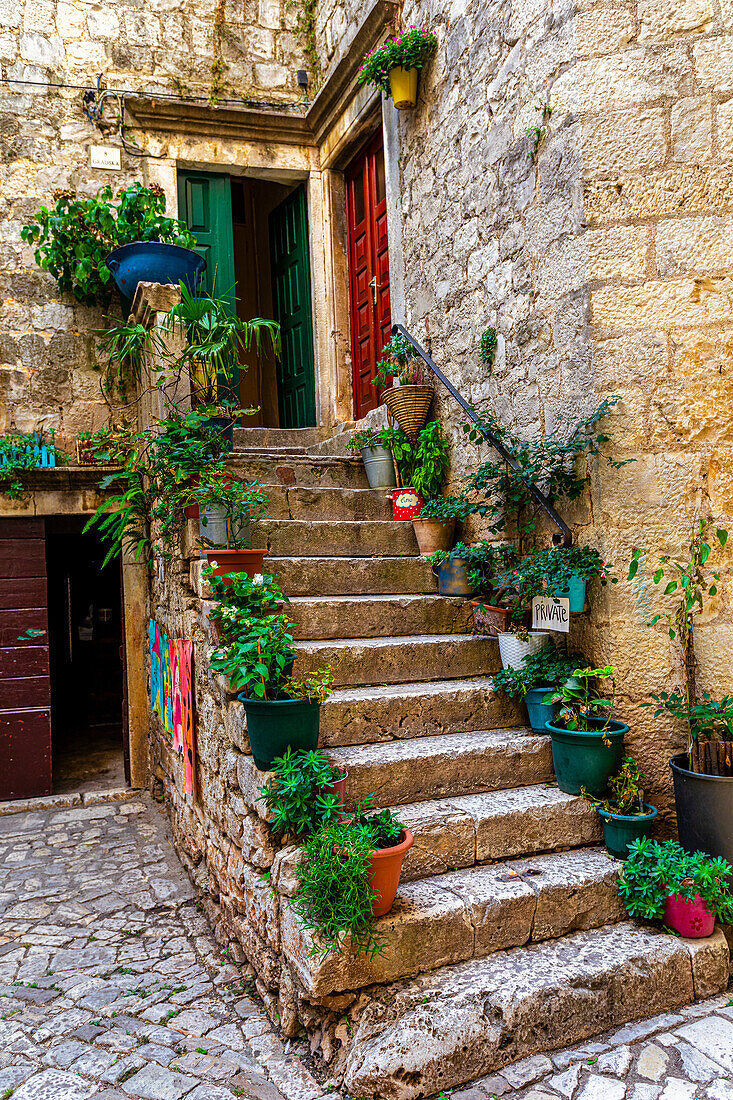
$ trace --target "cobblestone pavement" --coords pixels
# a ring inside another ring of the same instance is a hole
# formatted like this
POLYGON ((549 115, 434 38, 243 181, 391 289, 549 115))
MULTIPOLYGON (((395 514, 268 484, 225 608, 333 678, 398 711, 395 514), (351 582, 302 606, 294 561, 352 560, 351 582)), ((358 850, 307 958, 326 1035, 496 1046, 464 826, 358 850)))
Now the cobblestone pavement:
MULTIPOLYGON (((258 1004, 246 993, 245 972, 223 957, 202 914, 196 908, 194 892, 171 844, 164 811, 148 799, 135 799, 0 816, 0 1100, 181 1100, 227 1100, 236 1095, 258 1100, 316 1100, 324 1091, 273 1032, 258 1004)), ((671 1014, 632 1024, 575 1048, 526 1059, 452 1094, 451 1100, 480 1100, 509 1096, 520 1100, 733 1100, 733 997, 724 995, 671 1014)))
POLYGON ((194 892, 170 842, 165 814, 156 804, 137 798, 133 800, 0 816, 0 1100, 82 1100, 90 1096, 106 1100, 230 1100, 234 1095, 266 1100, 310 1100, 323 1092, 293 1055, 287 1053, 254 1000, 247 995, 242 971, 222 957, 203 915, 197 911, 194 892))
POLYGON ((675 1014, 667 1014, 624 1026, 583 1045, 545 1055, 533 1056, 504 1069, 501 1073, 475 1082, 473 1086, 452 1093, 451 1100, 484 1100, 488 1097, 511 1096, 511 1100, 625 1100, 733 1100, 733 997, 725 994, 683 1009, 675 1014))

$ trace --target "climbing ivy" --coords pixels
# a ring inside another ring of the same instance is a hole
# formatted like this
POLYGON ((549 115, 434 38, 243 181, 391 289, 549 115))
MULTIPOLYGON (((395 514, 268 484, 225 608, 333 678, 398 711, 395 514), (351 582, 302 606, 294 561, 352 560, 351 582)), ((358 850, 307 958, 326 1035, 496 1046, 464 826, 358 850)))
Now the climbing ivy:
POLYGON ((317 0, 289 0, 288 7, 297 9, 296 18, 296 29, 302 40, 304 57, 313 79, 313 95, 317 92, 323 82, 323 75, 318 50, 316 34, 316 22, 317 0))

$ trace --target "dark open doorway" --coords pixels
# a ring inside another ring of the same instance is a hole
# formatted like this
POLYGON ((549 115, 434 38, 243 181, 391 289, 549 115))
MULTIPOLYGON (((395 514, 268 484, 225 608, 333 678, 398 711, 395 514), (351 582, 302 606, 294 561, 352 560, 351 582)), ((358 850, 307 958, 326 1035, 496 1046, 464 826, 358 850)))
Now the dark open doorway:
POLYGON ((124 787, 130 775, 123 742, 123 635, 120 567, 113 563, 102 569, 104 549, 95 533, 83 534, 84 517, 50 517, 46 522, 46 533, 52 725, 53 790, 56 794, 124 787))

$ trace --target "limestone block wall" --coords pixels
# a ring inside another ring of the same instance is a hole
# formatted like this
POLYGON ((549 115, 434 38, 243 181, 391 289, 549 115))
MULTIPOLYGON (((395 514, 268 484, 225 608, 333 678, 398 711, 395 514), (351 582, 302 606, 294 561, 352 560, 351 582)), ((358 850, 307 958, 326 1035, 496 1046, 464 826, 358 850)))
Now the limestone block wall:
MULTIPOLYGON (((106 88, 208 98, 251 97, 263 101, 297 102, 301 98, 295 73, 303 64, 303 46, 295 30, 297 11, 285 0, 247 0, 236 4, 223 0, 186 1, 182 4, 153 0, 142 7, 133 0, 91 6, 78 0, 54 0, 34 5, 2 0, 0 7, 0 73, 5 81, 0 92, 0 387, 0 432, 13 424, 23 431, 41 425, 57 428, 62 446, 81 430, 101 426, 110 414, 101 390, 93 330, 103 326, 103 311, 82 306, 69 294, 59 294, 54 280, 35 265, 31 249, 20 241, 20 230, 42 204, 52 204, 55 189, 72 188, 87 196, 108 182, 116 189, 135 180, 149 181, 156 162, 121 151, 122 172, 107 172, 89 167, 89 145, 123 146, 115 121, 120 103, 110 99, 100 130, 87 120, 81 109, 82 89, 93 86, 101 72, 106 88)), ((117 317, 120 304, 114 301, 109 312, 117 317)), ((139 130, 129 137, 140 142, 139 130)))

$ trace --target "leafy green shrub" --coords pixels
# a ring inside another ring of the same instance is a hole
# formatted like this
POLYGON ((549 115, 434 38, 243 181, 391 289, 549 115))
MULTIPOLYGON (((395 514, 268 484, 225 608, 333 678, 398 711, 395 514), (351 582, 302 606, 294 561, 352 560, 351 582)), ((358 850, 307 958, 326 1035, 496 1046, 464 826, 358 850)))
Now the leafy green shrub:
POLYGON ((700 851, 689 855, 676 841, 657 842, 644 837, 633 842, 629 847, 629 856, 619 883, 619 890, 630 916, 649 920, 663 918, 665 898, 675 894, 686 900, 693 900, 698 893, 716 918, 726 923, 733 921, 733 899, 730 892, 731 865, 721 857, 712 857, 700 851))
POLYGON ((405 486, 412 486, 426 501, 438 496, 449 466, 449 447, 438 420, 428 421, 419 433, 415 444, 411 443, 401 429, 396 430, 392 443, 393 455, 399 471, 401 483, 405 486))
POLYGON ((203 569, 203 574, 210 586, 214 603, 208 617, 216 623, 220 639, 225 641, 234 639, 242 628, 247 628, 252 619, 260 619, 277 612, 279 606, 289 601, 282 591, 275 574, 256 574, 252 578, 243 573, 228 575, 228 584, 207 565, 203 569))
POLYGON ((55 205, 50 209, 44 206, 36 213, 34 221, 20 230, 22 239, 35 247, 34 254, 37 264, 54 277, 61 291, 70 291, 78 301, 91 305, 106 305, 110 302, 115 285, 113 274, 106 264, 106 256, 119 246, 140 241, 154 241, 193 247, 195 239, 183 222, 164 216, 166 201, 165 192, 157 185, 147 187, 139 182, 118 190, 116 204, 112 188, 106 184, 92 198, 79 198, 74 190, 60 189, 54 192, 55 205))
POLYGON ((574 577, 579 577, 586 580, 598 576, 604 586, 610 581, 615 584, 618 580, 607 575, 610 571, 598 551, 589 547, 555 547, 529 554, 516 563, 516 569, 523 579, 537 586, 539 592, 545 590, 547 595, 558 596, 568 590, 574 577))
POLYGON ((470 515, 473 509, 471 502, 464 498, 449 495, 435 497, 426 501, 421 510, 419 518, 424 519, 434 519, 446 523, 452 519, 463 521, 470 515))
POLYGON ((283 756, 274 761, 271 769, 274 777, 268 784, 260 789, 260 793, 272 815, 270 823, 276 834, 297 837, 311 832, 339 816, 342 808, 340 800, 336 794, 323 794, 324 789, 341 778, 342 773, 321 750, 293 750, 289 747, 283 756))
POLYGON ((233 690, 245 693, 250 699, 273 700, 292 697, 285 690, 295 657, 292 630, 293 625, 285 615, 266 615, 260 618, 243 621, 235 636, 229 631, 226 642, 214 650, 210 660, 210 668, 228 677, 233 690))
POLYGON ((545 703, 560 703, 560 708, 553 723, 568 730, 589 732, 603 730, 607 728, 612 716, 615 699, 615 667, 608 666, 601 668, 575 668, 571 677, 543 699, 545 703), (611 680, 611 699, 607 698, 596 689, 594 680, 611 680))
POLYGON ((424 67, 437 48, 437 38, 432 32, 412 26, 405 31, 390 38, 383 44, 367 52, 359 69, 358 84, 367 83, 381 90, 389 97, 390 91, 388 75, 390 69, 399 66, 407 69, 424 67))
POLYGON ((644 774, 639 772, 638 764, 633 757, 627 757, 623 760, 621 769, 618 775, 609 779, 608 784, 610 791, 608 798, 598 799, 590 795, 581 787, 581 793, 594 809, 604 811, 608 813, 630 816, 644 815, 648 812, 644 804, 644 793, 640 786, 641 780, 645 778, 644 774))
POLYGON ((523 696, 529 691, 539 687, 557 685, 567 680, 578 667, 586 667, 587 661, 583 654, 573 653, 566 657, 559 655, 554 645, 546 645, 539 652, 525 656, 520 668, 507 668, 501 670, 493 676, 493 691, 503 691, 510 697, 523 696))

